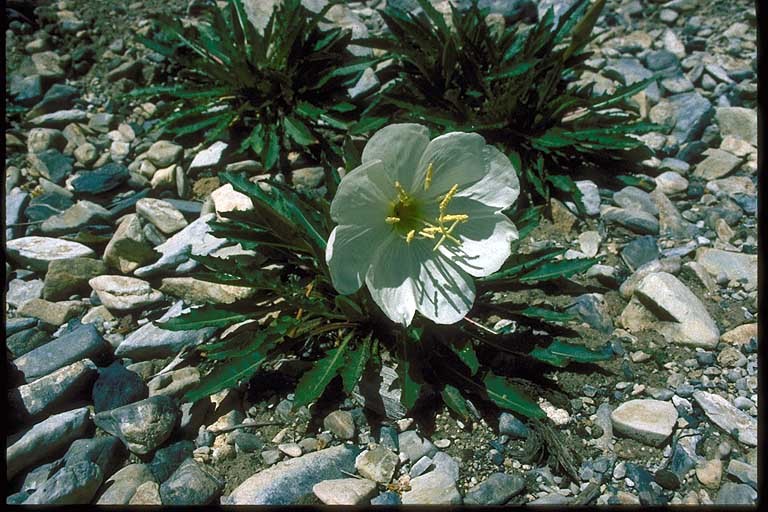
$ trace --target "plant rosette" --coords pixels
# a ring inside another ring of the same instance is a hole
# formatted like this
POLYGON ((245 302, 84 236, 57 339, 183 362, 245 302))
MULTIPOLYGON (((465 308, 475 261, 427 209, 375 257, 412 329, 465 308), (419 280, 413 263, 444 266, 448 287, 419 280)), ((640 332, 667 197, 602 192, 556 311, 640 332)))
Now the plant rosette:
POLYGON ((417 124, 394 124, 382 128, 373 135, 364 148, 360 165, 343 178, 331 204, 331 217, 337 225, 330 235, 325 253, 334 288, 341 294, 353 294, 365 284, 375 302, 392 321, 408 327, 417 311, 436 324, 451 324, 460 321, 472 307, 476 294, 473 278, 487 276, 499 270, 511 253, 511 243, 519 238, 516 226, 501 212, 515 203, 520 191, 516 169, 507 157, 476 133, 450 132, 430 140, 428 128, 417 124))

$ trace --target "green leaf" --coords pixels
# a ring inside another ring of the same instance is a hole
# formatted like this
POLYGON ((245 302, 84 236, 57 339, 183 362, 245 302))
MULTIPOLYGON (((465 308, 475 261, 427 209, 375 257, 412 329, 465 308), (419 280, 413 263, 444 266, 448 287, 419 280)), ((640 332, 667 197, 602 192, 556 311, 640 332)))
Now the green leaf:
POLYGON ((179 316, 171 318, 164 322, 155 322, 160 328, 173 331, 194 330, 209 327, 224 327, 250 319, 254 317, 259 313, 235 311, 222 306, 217 306, 208 305, 192 310, 179 316))
POLYGON ((265 360, 265 355, 262 351, 256 352, 254 351, 242 357, 228 359, 225 364, 221 364, 215 367, 214 370, 203 378, 198 386, 185 393, 183 401, 192 402, 196 401, 228 388, 235 387, 243 380, 250 378, 259 368, 265 360))
POLYGON ((489 371, 483 380, 488 398, 501 408, 513 411, 523 415, 529 418, 542 418, 547 415, 540 409, 538 405, 523 393, 514 387, 504 378, 489 371))
POLYGON ((298 145, 305 146, 313 143, 317 141, 312 135, 310 131, 304 123, 297 119, 287 115, 284 120, 284 125, 287 133, 298 145))
POLYGON ((423 383, 423 378, 421 374, 421 364, 415 348, 408 345, 411 343, 416 343, 412 336, 401 340, 400 345, 400 355, 396 369, 399 379, 401 390, 401 402, 408 411, 413 408, 420 395, 423 383))
POLYGON ((567 343, 560 340, 555 340, 547 348, 537 347, 530 352, 529 355, 541 361, 561 368, 566 366, 573 361, 580 363, 591 363, 613 359, 613 351, 608 343, 602 349, 595 351, 583 346, 567 343))
POLYGON ((262 161, 266 170, 271 170, 277 161, 279 156, 280 146, 280 141, 276 130, 274 127, 270 127, 268 138, 262 151, 262 161))
POLYGON ((349 130, 351 135, 358 135, 367 133, 378 129, 388 122, 388 118, 384 117, 365 117, 351 126, 349 130))
POLYGON ((563 260, 544 264, 519 278, 521 282, 525 283, 555 279, 562 277, 567 277, 586 270, 595 264, 599 262, 599 258, 583 258, 581 259, 563 260))
POLYGON ((441 392, 442 399, 447 406, 459 416, 462 420, 466 422, 470 420, 471 416, 469 409, 464 398, 461 393, 456 387, 449 385, 445 385, 441 392))
POLYGON ((545 308, 530 306, 520 311, 519 314, 525 316, 533 318, 538 318, 546 321, 555 322, 565 322, 574 319, 574 315, 566 312, 560 312, 545 308))
POLYGON ((451 344, 450 348, 469 369, 472 376, 476 374, 479 368, 480 364, 471 341, 466 341, 463 347, 459 348, 455 344, 451 344))
POLYGON ((336 375, 344 363, 345 359, 345 353, 347 345, 354 333, 351 333, 344 337, 338 348, 332 349, 326 352, 326 356, 314 363, 313 368, 305 372, 299 381, 296 388, 294 402, 295 407, 299 407, 310 403, 320 397, 327 386, 336 375))
POLYGON ((345 392, 350 394, 359 380, 365 368, 371 353, 371 338, 369 335, 355 350, 347 351, 345 358, 345 364, 340 371, 345 392))

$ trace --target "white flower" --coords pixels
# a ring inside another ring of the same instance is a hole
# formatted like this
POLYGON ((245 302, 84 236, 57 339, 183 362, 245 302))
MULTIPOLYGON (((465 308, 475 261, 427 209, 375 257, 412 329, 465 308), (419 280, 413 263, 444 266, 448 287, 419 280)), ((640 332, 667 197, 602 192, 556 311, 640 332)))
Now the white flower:
POLYGON ((394 124, 377 131, 364 147, 361 165, 343 178, 331 205, 331 216, 337 224, 329 237, 326 254, 334 287, 342 294, 354 293, 365 283, 376 303, 390 319, 406 326, 410 324, 416 311, 436 323, 449 324, 462 320, 472 306, 475 296, 473 277, 482 277, 497 271, 511 254, 510 243, 519 237, 514 224, 501 212, 515 201, 519 193, 519 184, 515 170, 507 157, 475 133, 452 132, 430 140, 427 128, 416 124, 394 124))

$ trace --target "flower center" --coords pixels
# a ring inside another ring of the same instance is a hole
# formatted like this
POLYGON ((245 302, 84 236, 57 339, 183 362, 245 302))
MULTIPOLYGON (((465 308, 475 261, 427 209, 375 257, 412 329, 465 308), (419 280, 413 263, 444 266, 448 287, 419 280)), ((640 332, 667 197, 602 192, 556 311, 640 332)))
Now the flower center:
MULTIPOLYGON (((395 186, 398 197, 392 204, 390 215, 385 218, 385 222, 391 225, 409 245, 416 238, 421 239, 428 238, 436 241, 433 250, 437 250, 444 242, 449 241, 457 245, 461 245, 461 241, 453 235, 455 228, 469 219, 468 214, 451 214, 447 212, 449 206, 458 189, 458 184, 454 184, 448 192, 439 199, 438 208, 439 212, 437 218, 430 220, 425 218, 422 206, 416 198, 407 193, 400 183, 396 181, 395 186)), ((433 167, 431 162, 427 169, 425 184, 425 190, 429 189, 432 179, 433 167)))

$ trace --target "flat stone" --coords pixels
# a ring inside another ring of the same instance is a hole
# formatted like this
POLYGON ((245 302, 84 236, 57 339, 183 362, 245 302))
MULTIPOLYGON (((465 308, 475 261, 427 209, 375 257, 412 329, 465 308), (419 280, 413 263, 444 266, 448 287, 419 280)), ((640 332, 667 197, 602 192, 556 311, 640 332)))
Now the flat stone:
POLYGON ((399 449, 401 454, 403 454, 412 462, 418 461, 421 457, 426 456, 433 457, 437 452, 437 448, 433 445, 429 439, 421 438, 417 432, 412 430, 403 432, 399 435, 399 449))
POLYGON ((567 309, 568 312, 576 314, 581 320, 597 330, 607 334, 613 332, 613 323, 608 308, 607 302, 602 294, 594 293, 583 294, 575 298, 573 302, 567 309))
POLYGON ((707 180, 712 180, 726 176, 738 168, 742 161, 742 159, 726 151, 715 148, 710 148, 703 153, 708 156, 703 160, 699 162, 694 170, 694 175, 707 180))
POLYGON ((206 505, 212 503, 220 494, 224 486, 224 481, 208 466, 200 464, 190 458, 181 463, 177 470, 164 482, 160 486, 159 492, 164 505, 206 505))
POLYGON ((703 391, 695 391, 692 396, 705 413, 709 420, 727 433, 736 437, 739 442, 749 446, 757 446, 757 423, 756 419, 739 410, 723 397, 703 391))
POLYGON ((191 303, 195 304, 204 303, 211 303, 230 304, 239 300, 243 300, 253 296, 256 291, 254 288, 216 283, 201 280, 190 277, 174 277, 163 279, 160 291, 166 294, 183 299, 187 303, 191 303))
POLYGON ((380 494, 374 498, 370 500, 370 505, 379 506, 396 506, 402 503, 399 495, 395 492, 387 491, 380 494))
POLYGON ((48 272, 46 273, 43 291, 43 297, 47 300, 61 300, 76 294, 87 294, 90 290, 88 282, 91 278, 107 273, 107 267, 102 261, 89 258, 74 258, 62 260, 54 260, 48 266, 48 272))
POLYGON ((77 257, 88 257, 94 255, 94 251, 82 244, 54 238, 35 236, 30 236, 7 241, 6 248, 8 255, 17 262, 34 270, 46 272, 49 263, 54 260, 69 259, 77 257))
POLYGON ((180 302, 176 304, 157 321, 158 325, 153 322, 147 323, 125 338, 115 351, 116 357, 125 357, 137 360, 145 360, 175 356, 183 347, 200 344, 210 338, 216 329, 212 327, 194 330, 172 331, 161 328, 162 322, 179 315, 182 311, 180 302))
POLYGON ((433 464, 431 458, 424 456, 417 461, 411 464, 411 467, 408 473, 409 478, 414 478, 423 474, 432 468, 433 464))
POLYGON ((30 165, 33 176, 41 176, 57 184, 61 184, 67 176, 69 176, 73 169, 73 158, 64 155, 57 149, 50 149, 37 153, 32 153, 28 154, 27 159, 30 165))
POLYGON ((660 190, 656 188, 650 195, 659 210, 659 234, 670 239, 685 240, 689 240, 698 234, 698 228, 693 224, 685 220, 677 209, 674 203, 660 190))
POLYGON ((159 449, 155 453, 149 466, 150 470, 154 476, 155 481, 160 482, 165 482, 180 466, 185 461, 190 459, 193 455, 195 446, 193 442, 188 440, 182 440, 159 449))
POLYGON ((756 465, 747 463, 736 459, 730 459, 726 472, 730 476, 741 482, 749 485, 757 491, 758 486, 758 469, 756 465))
POLYGON ((671 134, 676 138, 679 144, 683 144, 699 137, 715 113, 709 101, 697 92, 684 92, 686 93, 676 94, 668 98, 675 110, 675 115, 676 121, 671 134))
POLYGON ((44 287, 43 281, 36 279, 27 281, 20 279, 13 279, 8 284, 8 290, 6 294, 6 303, 15 308, 20 309, 28 302, 34 299, 38 299, 42 296, 44 287))
POLYGON ((8 446, 6 453, 7 476, 9 480, 23 470, 55 456, 65 450, 74 440, 85 436, 92 425, 88 408, 84 407, 51 416, 45 420, 35 425, 20 438, 8 446))
POLYGON ((326 416, 323 422, 324 428, 331 431, 335 435, 341 439, 346 440, 351 439, 355 436, 356 428, 351 414, 347 411, 337 410, 326 416))
POLYGON ((649 274, 660 272, 665 272, 671 274, 676 274, 681 270, 680 258, 674 257, 670 257, 657 260, 650 261, 637 268, 621 285, 619 291, 623 298, 630 300, 639 283, 649 274))
POLYGON ((618 224, 638 234, 646 234, 657 235, 659 232, 659 222, 655 216, 641 210, 632 210, 604 205, 601 209, 601 216, 606 222, 618 224))
POLYGON ((702 302, 681 282, 673 275, 663 272, 648 274, 638 285, 634 293, 633 299, 621 315, 621 322, 631 330, 651 328, 660 333, 672 343, 705 348, 714 348, 717 344, 720 334, 718 329, 702 302), (637 308, 638 306, 648 308, 657 319, 650 325, 631 325, 635 322, 624 323, 628 319, 627 308, 637 308))
POLYGON ((734 136, 756 147, 758 144, 758 118, 756 110, 740 107, 720 107, 716 109, 715 117, 720 129, 720 134, 724 137, 730 135, 734 136))
POLYGON ((458 505, 462 504, 462 499, 461 495, 456 487, 455 480, 445 472, 433 471, 424 475, 412 479, 410 483, 411 488, 409 491, 403 492, 401 497, 403 505, 458 505))
POLYGON ((696 262, 700 264, 713 276, 718 276, 722 271, 730 281, 738 281, 742 280, 755 288, 758 284, 758 274, 757 270, 758 256, 717 249, 707 248, 702 247, 696 250, 696 262))
POLYGON ((434 471, 444 473, 448 475, 456 482, 459 478, 459 469, 460 469, 458 460, 452 457, 445 452, 439 451, 432 456, 432 462, 435 467, 434 471))
POLYGON ((71 179, 67 180, 67 184, 77 193, 90 194, 100 194, 115 189, 127 181, 130 176, 128 168, 121 164, 112 162, 91 171, 76 173, 71 179))
POLYGON ((29 121, 31 125, 44 127, 61 128, 73 123, 83 123, 87 121, 88 117, 87 112, 79 109, 70 109, 68 110, 61 110, 54 112, 44 114, 34 117, 29 121))
POLYGON ((179 415, 178 408, 171 398, 163 396, 156 396, 108 411, 102 412, 95 415, 94 420, 97 426, 120 439, 130 451, 141 455, 149 453, 166 441, 171 434, 179 415))
POLYGON ((5 331, 6 329, 6 335, 9 336, 30 328, 36 326, 37 322, 36 320, 27 318, 20 318, 6 318, 5 331))
POLYGON ((157 254, 145 238, 139 218, 137 214, 129 214, 124 217, 104 250, 103 260, 107 265, 124 273, 130 273, 139 267, 152 261, 156 258, 157 254))
POLYGON ((302 455, 302 448, 296 443, 281 443, 276 447, 283 453, 291 457, 297 457, 302 455))
POLYGON ((654 202, 648 193, 636 187, 631 186, 627 186, 613 194, 613 201, 619 206, 629 210, 640 210, 653 216, 657 216, 659 212, 654 202))
POLYGON ((89 503, 95 495, 104 478, 103 472, 98 465, 92 462, 83 461, 71 466, 63 468, 47 481, 24 502, 25 505, 60 505, 85 504, 89 503))
POLYGON ((99 490, 95 502, 98 505, 124 505, 128 504, 131 498, 135 493, 137 488, 145 482, 153 482, 154 478, 147 464, 131 464, 126 466, 107 479, 99 490))
POLYGON ((485 480, 479 484, 468 490, 464 498, 464 505, 503 505, 512 497, 520 493, 525 488, 525 481, 523 477, 517 474, 493 473, 485 480))
POLYGON ((148 387, 138 374, 125 368, 119 361, 115 361, 105 368, 99 369, 99 375, 93 386, 92 395, 94 409, 97 413, 114 409, 147 398, 148 394, 148 387))
POLYGON ((499 419, 499 433, 503 435, 507 435, 515 439, 524 439, 531 433, 526 425, 512 414, 505 412, 501 412, 499 419))
POLYGON ((658 190, 659 188, 665 195, 672 196, 683 193, 688 189, 689 183, 687 179, 686 179, 678 173, 673 171, 667 171, 658 175, 655 179, 658 190))
POLYGON ((739 484, 727 482, 722 485, 713 503, 717 505, 745 505, 754 506, 757 501, 758 495, 757 491, 748 485, 744 484, 739 484))
POLYGON ((111 310, 122 311, 131 310, 145 307, 163 300, 163 294, 152 288, 149 283, 140 279, 125 276, 109 275, 102 275, 89 280, 90 285, 99 297, 104 306, 111 310))
POLYGON ((361 449, 351 445, 340 445, 286 460, 259 472, 244 481, 228 496, 222 498, 221 503, 225 505, 257 505, 261 504, 278 505, 288 505, 297 503, 299 499, 311 493, 315 484, 327 480, 347 477, 343 472, 354 473, 354 462, 361 449))
POLYGON ((152 144, 147 153, 147 159, 151 162, 158 168, 167 167, 181 160, 184 150, 183 146, 167 141, 161 140, 152 144))
POLYGON ((216 166, 221 162, 222 155, 228 146, 228 144, 222 141, 217 141, 207 148, 196 154, 189 167, 189 171, 216 166))
POLYGON ((48 235, 58 235, 71 233, 95 223, 109 224, 110 211, 99 205, 88 201, 81 200, 62 212, 54 215, 45 220, 40 226, 42 233, 48 235))
POLYGON ((370 500, 376 493, 377 487, 375 482, 366 479, 348 478, 325 480, 314 485, 313 492, 318 499, 327 505, 361 505, 368 504, 370 500))
POLYGON ((370 67, 365 69, 360 77, 353 87, 346 89, 351 99, 354 99, 367 96, 368 94, 372 93, 378 89, 380 85, 380 81, 373 68, 370 67))
MULTIPOLYGON (((28 221, 43 221, 49 217, 65 210, 74 204, 69 196, 61 193, 51 191, 45 192, 39 196, 33 197, 24 211, 24 215, 28 221)), ((50 185, 57 186, 44 178, 40 178, 40 184, 48 183, 47 188, 52 189, 50 185)))
POLYGON ((80 397, 87 394, 87 389, 95 379, 97 372, 97 366, 89 359, 83 359, 55 371, 30 383, 11 390, 8 395, 9 401, 13 409, 19 413, 23 420, 33 419, 48 414, 72 401, 76 400, 80 397))
POLYGON ((658 259, 660 255, 656 237, 648 235, 637 238, 625 245, 621 252, 622 259, 632 271, 649 262, 658 259))
POLYGON ((167 235, 175 233, 187 226, 188 222, 185 220, 184 215, 171 204, 163 200, 151 198, 142 198, 136 204, 137 213, 157 227, 160 231, 167 235))
POLYGON ((22 316, 34 317, 50 325, 59 326, 65 324, 71 319, 81 314, 86 307, 81 301, 66 301, 52 302, 41 299, 33 299, 24 303, 22 307, 18 309, 18 314, 22 316))
POLYGON ((134 494, 130 499, 128 505, 162 505, 162 501, 159 490, 159 485, 153 481, 147 481, 138 486, 134 494))
POLYGON ((48 78, 54 80, 60 80, 65 77, 65 73, 61 66, 61 58, 55 51, 44 51, 42 52, 34 53, 31 57, 34 66, 41 77, 48 78))
POLYGON ((148 382, 149 396, 164 395, 177 398, 200 382, 201 377, 199 369, 195 367, 187 367, 159 375, 148 382))
POLYGON ((92 325, 84 325, 77 328, 15 359, 13 363, 16 368, 23 373, 26 381, 30 382, 53 372, 68 365, 86 358, 98 361, 100 356, 108 351, 108 345, 92 325))
POLYGON ((636 399, 620 404, 611 414, 611 419, 614 431, 648 445, 658 447, 664 445, 671 435, 676 424, 678 416, 678 412, 672 403, 649 399, 636 399))
POLYGON ((355 461, 355 468, 361 476, 378 483, 386 484, 390 482, 393 476, 399 461, 397 455, 386 447, 378 444, 374 444, 360 454, 355 461))
POLYGON ((121 466, 127 455, 127 452, 122 444, 117 438, 110 436, 100 436, 88 439, 77 439, 72 443, 62 459, 65 467, 70 467, 83 462, 95 463, 100 469, 105 478, 111 475, 121 466))
MULTIPOLYGON (((7 226, 19 223, 23 221, 23 213, 28 203, 30 198, 29 194, 20 188, 16 187, 11 190, 6 196, 5 210, 6 214, 5 220, 7 226)), ((20 230, 16 227, 6 227, 6 239, 11 240, 20 230)))
POLYGON ((687 175, 690 170, 690 165, 688 162, 674 158, 668 158, 670 157, 662 159, 659 169, 661 171, 678 173, 679 175, 683 176, 687 175))
POLYGON ((746 345, 753 339, 757 340, 758 336, 758 323, 749 323, 747 324, 743 324, 728 331, 722 334, 720 341, 730 345, 746 345))
POLYGON ((162 244, 156 247, 155 251, 160 253, 161 257, 153 264, 136 269, 134 274, 139 277, 149 276, 164 270, 174 268, 188 261, 190 254, 197 255, 207 255, 225 244, 226 240, 214 237, 210 233, 209 221, 215 218, 215 214, 205 214, 174 235, 162 244))
MULTIPOLYGON (((10 352, 12 358, 17 358, 29 352, 34 349, 43 345, 50 341, 50 334, 36 327, 31 328, 12 334, 6 338, 6 347, 10 352)), ((37 325, 38 320, 34 318, 29 318, 34 325, 37 325)))

